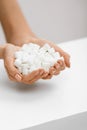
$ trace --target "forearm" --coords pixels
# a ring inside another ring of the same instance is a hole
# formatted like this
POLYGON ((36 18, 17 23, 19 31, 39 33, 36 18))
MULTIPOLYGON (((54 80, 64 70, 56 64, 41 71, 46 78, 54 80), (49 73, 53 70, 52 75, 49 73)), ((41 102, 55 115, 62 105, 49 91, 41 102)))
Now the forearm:
POLYGON ((2 25, 6 36, 7 42, 11 42, 9 43, 13 42, 14 45, 16 41, 17 45, 19 41, 20 42, 19 38, 20 39, 22 39, 22 37, 24 41, 27 41, 27 38, 30 36, 35 36, 35 34, 34 34, 29 26, 26 21, 17 2, 16 0, 0 0, 0 17, 1 23, 2 25), (17 40, 18 39, 18 42, 17 40))
POLYGON ((3 59, 4 54, 4 50, 6 46, 7 45, 0 45, 0 59, 3 59))

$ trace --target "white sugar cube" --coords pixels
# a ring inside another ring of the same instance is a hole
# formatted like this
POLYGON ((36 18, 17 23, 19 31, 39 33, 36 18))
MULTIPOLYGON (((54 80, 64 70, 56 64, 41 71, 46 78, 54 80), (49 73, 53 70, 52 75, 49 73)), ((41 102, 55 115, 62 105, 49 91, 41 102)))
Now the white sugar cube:
POLYGON ((28 61, 28 56, 24 55, 23 55, 21 59, 22 61, 22 63, 27 63, 28 61))
POLYGON ((26 51, 28 49, 27 44, 24 44, 21 49, 22 51, 26 51))
POLYGON ((47 51, 48 50, 51 48, 48 44, 45 44, 43 47, 43 49, 47 51))
POLYGON ((23 75, 28 75, 28 69, 27 68, 23 68, 22 71, 23 75))
POLYGON ((32 43, 28 43, 30 44, 24 44, 21 48, 20 50, 15 53, 15 60, 14 64, 23 75, 26 75, 30 73, 35 70, 37 70, 41 68, 45 70, 45 71, 49 71, 50 67, 54 65, 59 59, 62 59, 63 61, 63 57, 60 57, 59 53, 57 52, 55 52, 54 48, 51 47, 47 44, 45 44, 45 45, 41 47, 38 45, 34 43, 34 44, 32 43))
POLYGON ((16 59, 14 63, 14 64, 16 67, 20 67, 22 62, 20 59, 16 59))
POLYGON ((22 73, 23 73, 23 70, 21 66, 19 67, 18 68, 19 72, 22 73))
POLYGON ((64 61, 64 58, 62 57, 58 58, 64 61))
POLYGON ((53 59, 57 59, 56 60, 60 58, 60 56, 58 52, 56 52, 53 54, 51 55, 55 58, 53 59))
POLYGON ((29 71, 31 73, 33 71, 37 70, 39 69, 34 66, 32 66, 29 71))
POLYGON ((49 55, 50 54, 56 53, 55 52, 54 48, 50 48, 52 49, 49 49, 48 53, 49 51, 49 55))
POLYGON ((23 53, 22 51, 18 51, 16 52, 15 53, 15 58, 18 59, 22 59, 23 53))

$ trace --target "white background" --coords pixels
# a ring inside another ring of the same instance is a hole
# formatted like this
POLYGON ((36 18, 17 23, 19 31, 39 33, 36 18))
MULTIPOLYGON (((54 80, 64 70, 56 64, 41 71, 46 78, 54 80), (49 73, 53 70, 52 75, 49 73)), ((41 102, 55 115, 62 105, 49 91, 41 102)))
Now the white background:
MULTIPOLYGON (((81 38, 87 36, 87 0, 18 0, 24 14, 33 31, 39 36, 46 39, 51 40, 57 43, 65 41, 68 41, 74 39, 81 38)), ((4 40, 1 29, 0 30, 0 43, 3 43, 4 41, 4 40)))
MULTIPOLYGON (((72 63, 72 68, 69 70, 64 72, 58 77, 57 77, 50 81, 45 82, 42 82, 42 86, 40 85, 41 83, 39 83, 31 88, 25 87, 24 89, 24 85, 20 85, 14 84, 8 80, 8 78, 4 69, 3 66, 0 66, 0 71, 1 75, 0 82, 0 122, 1 120, 0 126, 2 130, 9 129, 13 130, 13 126, 15 130, 17 129, 15 128, 23 128, 31 126, 47 120, 55 119, 81 112, 86 111, 87 111, 87 78, 86 80, 87 74, 87 69, 85 69, 87 65, 86 50, 87 46, 84 44, 83 46, 79 46, 79 43, 87 43, 87 39, 86 42, 84 40, 79 42, 74 42, 74 41, 69 43, 70 48, 68 48, 64 42, 65 49, 71 52, 73 58, 72 63), (83 62, 80 61, 81 57, 83 58, 83 62), (58 81, 58 83, 55 82, 58 81), (79 63, 79 68, 78 66, 79 63)), ((39 36, 53 41, 57 43, 65 41, 67 41, 79 38, 86 37, 87 35, 87 0, 19 0, 20 5, 25 16, 28 22, 32 28, 35 33, 39 36)), ((4 43, 5 41, 4 36, 1 29, 0 30, 0 43, 4 43)))

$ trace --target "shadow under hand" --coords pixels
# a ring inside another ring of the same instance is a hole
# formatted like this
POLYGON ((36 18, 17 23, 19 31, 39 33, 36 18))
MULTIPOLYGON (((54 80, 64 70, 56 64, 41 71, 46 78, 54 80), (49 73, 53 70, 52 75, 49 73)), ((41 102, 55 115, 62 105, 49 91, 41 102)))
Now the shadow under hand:
POLYGON ((49 94, 53 91, 54 87, 54 85, 53 80, 41 80, 35 83, 36 84, 28 85, 20 83, 16 83, 9 80, 3 64, 3 61, 0 62, 1 63, 0 70, 1 74, 0 72, 1 75, 0 80, 0 101, 9 102, 13 103, 16 102, 16 103, 18 102, 19 103, 34 102, 38 100, 40 100, 49 96, 49 94))
POLYGON ((52 83, 53 82, 41 80, 35 83, 36 84, 29 85, 21 83, 16 83, 11 81, 7 78, 5 77, 4 81, 1 83, 3 85, 0 85, 0 89, 2 89, 0 96, 0 100, 19 102, 29 102, 38 100, 47 96, 50 91, 52 91, 53 86, 52 83))

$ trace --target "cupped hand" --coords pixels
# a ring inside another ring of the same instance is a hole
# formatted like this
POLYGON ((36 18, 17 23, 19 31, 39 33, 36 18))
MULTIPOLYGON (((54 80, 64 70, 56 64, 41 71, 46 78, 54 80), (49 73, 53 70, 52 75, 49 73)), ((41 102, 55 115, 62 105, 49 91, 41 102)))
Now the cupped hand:
MULTIPOLYGON (((70 68, 70 55, 59 47, 58 46, 58 45, 50 41, 42 39, 35 37, 29 37, 26 41, 25 39, 25 43, 31 43, 31 42, 39 45, 42 46, 47 43, 48 44, 55 49, 56 52, 59 52, 61 58, 62 57, 65 59, 63 60, 58 60, 56 64, 50 68, 49 73, 47 72, 43 73, 42 78, 43 79, 51 79, 53 75, 57 75, 63 70, 67 67, 70 68)), ((22 45, 24 44, 23 42, 22 45)))
POLYGON ((7 44, 4 50, 4 57, 3 55, 4 60, 4 64, 8 75, 9 79, 13 81, 20 82, 27 84, 31 84, 38 80, 42 77, 43 74, 45 74, 45 71, 42 69, 41 69, 34 71, 31 73, 27 75, 22 75, 19 71, 14 65, 14 59, 15 61, 14 54, 14 53, 20 49, 20 47, 12 45, 13 44, 7 44))
POLYGON ((64 62, 63 60, 58 60, 57 63, 53 64, 55 65, 51 67, 49 71, 50 72, 46 72, 46 71, 42 69, 37 69, 39 70, 34 71, 31 73, 27 75, 22 75, 14 65, 14 53, 20 49, 20 47, 12 45, 13 44, 7 44, 4 51, 4 63, 6 70, 8 74, 8 76, 12 81, 21 82, 27 84, 31 84, 42 78, 43 79, 50 79, 54 76, 52 75, 57 75, 63 70, 67 67, 70 67, 70 55, 57 46, 56 44, 47 40, 36 38, 30 37, 32 38, 27 39, 29 40, 24 43, 31 43, 31 42, 39 45, 42 46, 47 43, 52 47, 54 48, 56 52, 59 52, 60 56, 62 56, 64 58, 64 62))

